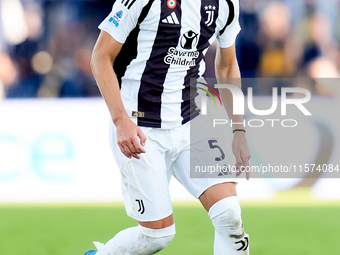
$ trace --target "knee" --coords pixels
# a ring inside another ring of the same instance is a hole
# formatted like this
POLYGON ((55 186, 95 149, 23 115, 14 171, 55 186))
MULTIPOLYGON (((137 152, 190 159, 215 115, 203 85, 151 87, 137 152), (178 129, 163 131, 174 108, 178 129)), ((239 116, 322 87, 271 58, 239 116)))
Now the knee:
POLYGON ((244 236, 243 225, 241 215, 241 210, 240 206, 236 197, 229 197, 219 201, 212 206, 209 211, 209 215, 211 219, 216 231, 221 234, 224 235, 228 234, 230 237, 235 235, 240 238, 244 236))
POLYGON ((147 254, 153 254, 165 248, 173 239, 175 235, 175 224, 174 224, 169 227, 164 228, 160 229, 152 229, 141 226, 139 226, 143 238, 145 242, 149 243, 148 248, 149 246, 149 250, 147 254))

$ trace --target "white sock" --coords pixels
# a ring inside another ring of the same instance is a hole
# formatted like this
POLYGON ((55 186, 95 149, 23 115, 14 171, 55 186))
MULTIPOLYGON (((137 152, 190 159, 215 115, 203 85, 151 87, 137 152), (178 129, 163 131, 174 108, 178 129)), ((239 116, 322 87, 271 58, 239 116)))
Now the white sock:
POLYGON ((140 225, 123 230, 118 233, 110 240, 98 251, 97 255, 145 255, 154 254, 163 249, 171 242, 175 234, 175 223, 171 226, 163 229, 152 229, 146 228, 140 225))
POLYGON ((214 255, 249 255, 249 237, 244 231, 241 216, 241 209, 238 200, 236 196, 232 196, 223 199, 219 201, 212 206, 209 211, 209 215, 215 228, 214 255))

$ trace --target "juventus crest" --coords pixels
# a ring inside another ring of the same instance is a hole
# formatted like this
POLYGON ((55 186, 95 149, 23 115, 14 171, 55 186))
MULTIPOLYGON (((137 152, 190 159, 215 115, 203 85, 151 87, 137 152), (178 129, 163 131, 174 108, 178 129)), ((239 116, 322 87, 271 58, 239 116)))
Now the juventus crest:
POLYGON ((207 17, 207 21, 206 19, 205 23, 207 26, 213 25, 211 24, 213 23, 215 14, 216 6, 208 5, 203 8, 206 10, 207 17))

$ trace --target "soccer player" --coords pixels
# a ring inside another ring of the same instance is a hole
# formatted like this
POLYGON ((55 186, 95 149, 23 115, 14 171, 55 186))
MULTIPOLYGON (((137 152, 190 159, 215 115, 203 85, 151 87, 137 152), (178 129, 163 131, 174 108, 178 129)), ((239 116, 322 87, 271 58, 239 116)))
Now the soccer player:
MULTIPOLYGON (((235 181, 224 178, 190 178, 190 124, 192 119, 199 114, 199 110, 191 106, 190 79, 200 77, 204 71, 204 54, 217 37, 218 43, 216 59, 216 74, 218 78, 241 78, 235 54, 235 41, 240 28, 238 21, 239 11, 239 0, 119 0, 114 3, 111 13, 99 26, 101 31, 93 52, 92 67, 95 78, 107 105, 112 118, 110 129, 110 142, 115 159, 121 172, 123 196, 127 214, 138 221, 138 226, 123 230, 117 234, 97 251, 91 250, 84 254, 110 255, 115 254, 154 254, 166 247, 172 240, 175 234, 175 227, 168 186, 171 175, 175 176, 188 191, 200 201, 208 213, 215 228, 214 255, 249 254, 249 239, 243 228, 240 205, 236 196, 235 181)), ((243 125, 234 125, 233 151, 239 166, 247 166, 250 158, 243 125)), ((227 90, 220 91, 227 111, 233 122, 242 122, 242 117, 232 113, 232 94, 227 90)))

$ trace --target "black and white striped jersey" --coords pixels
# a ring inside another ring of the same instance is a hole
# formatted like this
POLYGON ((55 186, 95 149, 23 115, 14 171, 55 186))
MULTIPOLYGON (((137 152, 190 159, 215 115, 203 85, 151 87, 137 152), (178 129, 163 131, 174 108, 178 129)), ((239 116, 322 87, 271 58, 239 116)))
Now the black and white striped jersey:
POLYGON ((203 74, 205 69, 204 56, 208 48, 217 37, 220 47, 225 48, 233 45, 240 30, 238 19, 239 13, 239 0, 118 0, 114 3, 111 13, 99 26, 100 29, 106 31, 117 41, 124 44, 122 49, 115 61, 114 68, 121 83, 121 94, 126 111, 139 126, 143 126, 168 129, 178 127, 198 115, 198 110, 191 106, 193 93, 190 93, 190 79, 199 77, 203 74))

